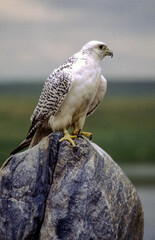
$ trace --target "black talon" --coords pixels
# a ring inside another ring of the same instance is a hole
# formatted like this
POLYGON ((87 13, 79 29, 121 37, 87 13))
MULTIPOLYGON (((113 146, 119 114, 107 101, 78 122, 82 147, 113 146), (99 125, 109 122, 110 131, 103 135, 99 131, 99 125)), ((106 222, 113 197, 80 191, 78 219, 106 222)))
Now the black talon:
POLYGON ((92 133, 89 138, 89 140, 92 140, 92 133))
POLYGON ((83 136, 79 134, 78 133, 77 137, 83 138, 83 136))

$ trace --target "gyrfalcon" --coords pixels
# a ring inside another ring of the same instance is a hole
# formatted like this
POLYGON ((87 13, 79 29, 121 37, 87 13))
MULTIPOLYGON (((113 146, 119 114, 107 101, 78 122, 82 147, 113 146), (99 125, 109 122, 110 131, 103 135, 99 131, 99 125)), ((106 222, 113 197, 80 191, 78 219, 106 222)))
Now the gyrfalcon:
POLYGON ((80 134, 90 138, 92 133, 82 132, 86 117, 93 113, 105 95, 107 87, 107 82, 101 73, 101 60, 106 56, 113 56, 113 52, 109 50, 109 49, 105 43, 98 41, 90 41, 83 46, 81 50, 72 56, 62 65, 51 73, 45 82, 40 98, 31 118, 31 125, 25 140, 10 154, 14 154, 19 151, 28 146, 32 147, 37 144, 41 139, 49 134, 49 133, 57 131, 63 131, 64 135, 59 141, 68 140, 74 148, 75 145, 74 140, 80 134), (68 131, 69 128, 73 128, 71 135, 68 131))

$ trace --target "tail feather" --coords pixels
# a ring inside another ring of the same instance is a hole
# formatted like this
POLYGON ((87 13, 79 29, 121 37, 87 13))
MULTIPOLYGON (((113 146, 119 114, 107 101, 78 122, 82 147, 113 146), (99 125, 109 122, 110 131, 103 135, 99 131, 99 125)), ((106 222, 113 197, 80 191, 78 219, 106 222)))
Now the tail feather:
POLYGON ((9 154, 12 155, 16 153, 29 146, 36 131, 38 127, 41 123, 39 122, 34 125, 34 123, 32 124, 28 132, 27 136, 24 141, 20 143, 18 147, 9 154))
POLYGON ((20 151, 30 145, 32 138, 28 138, 30 139, 25 139, 24 141, 20 143, 18 147, 11 152, 10 155, 12 155, 20 151))
POLYGON ((51 128, 48 127, 48 120, 47 118, 44 122, 44 124, 43 126, 41 122, 37 122, 34 127, 33 125, 34 123, 32 124, 25 140, 19 144, 19 146, 14 150, 9 154, 12 155, 20 151, 30 145, 30 147, 32 147, 39 143, 41 139, 50 134, 51 132, 51 128))

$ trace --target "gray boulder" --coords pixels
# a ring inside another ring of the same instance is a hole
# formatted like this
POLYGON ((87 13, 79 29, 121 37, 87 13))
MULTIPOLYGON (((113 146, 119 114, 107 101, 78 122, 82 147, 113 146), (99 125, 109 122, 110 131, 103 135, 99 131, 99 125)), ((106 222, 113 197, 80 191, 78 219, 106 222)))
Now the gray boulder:
POLYGON ((59 140, 62 136, 62 133, 56 132, 43 139, 38 145, 26 151, 10 157, 1 168, 0 175, 0 240, 101 240, 112 240, 116 239, 123 240, 141 240, 143 237, 143 209, 135 188, 117 164, 112 160, 110 156, 95 144, 84 138, 80 137, 74 140, 77 146, 74 149, 69 142, 65 141, 59 144, 59 140))

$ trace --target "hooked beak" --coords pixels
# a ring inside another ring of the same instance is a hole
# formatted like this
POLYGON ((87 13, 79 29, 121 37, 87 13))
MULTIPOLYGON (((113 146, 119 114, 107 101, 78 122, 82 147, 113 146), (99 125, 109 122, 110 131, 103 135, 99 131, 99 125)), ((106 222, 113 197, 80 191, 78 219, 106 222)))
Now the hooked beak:
POLYGON ((113 57, 113 53, 108 47, 105 52, 105 56, 111 56, 111 59, 113 57))

